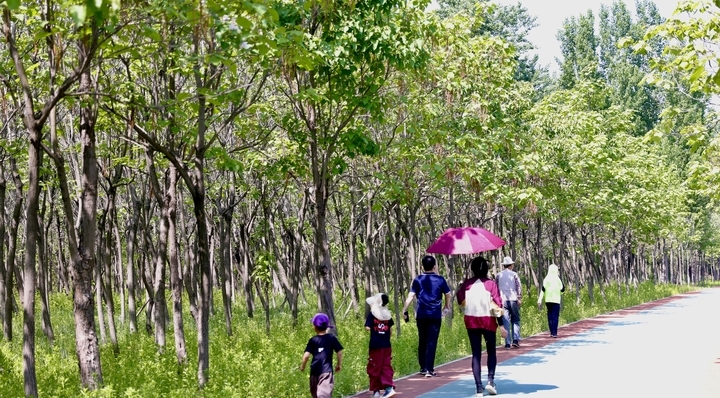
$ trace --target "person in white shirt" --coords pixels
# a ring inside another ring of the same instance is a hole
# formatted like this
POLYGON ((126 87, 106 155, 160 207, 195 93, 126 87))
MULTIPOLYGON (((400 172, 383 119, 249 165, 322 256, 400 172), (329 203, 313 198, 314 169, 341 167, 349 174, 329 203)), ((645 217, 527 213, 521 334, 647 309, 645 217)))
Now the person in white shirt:
POLYGON ((503 259, 502 264, 505 269, 496 276, 497 284, 500 292, 504 310, 503 322, 505 328, 508 332, 505 338, 505 349, 515 348, 519 348, 519 341, 521 340, 520 331, 520 307, 522 299, 522 288, 520 279, 517 273, 513 271, 514 266, 514 262, 512 258, 508 256, 503 259))

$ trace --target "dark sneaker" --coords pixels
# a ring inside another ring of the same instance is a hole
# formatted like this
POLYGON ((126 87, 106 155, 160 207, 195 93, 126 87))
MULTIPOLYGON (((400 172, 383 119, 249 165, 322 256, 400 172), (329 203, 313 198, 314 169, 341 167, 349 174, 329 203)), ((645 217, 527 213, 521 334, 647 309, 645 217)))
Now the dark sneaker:
POLYGON ((484 396, 484 390, 482 389, 478 389, 476 392, 475 398, 479 398, 484 396))
POLYGON ((504 348, 506 349, 510 349, 511 347, 511 345, 509 344, 505 344, 504 348))
POLYGON ((488 391, 489 395, 497 395, 497 390, 494 382, 490 382, 486 385, 485 389, 488 391))
POLYGON ((392 387, 388 387, 385 391, 385 392, 382 396, 383 398, 390 397, 394 396, 396 393, 394 388, 392 387))
POLYGON ((513 348, 519 348, 520 346, 518 340, 513 340, 512 345, 513 348))
POLYGON ((419 373, 424 376, 427 374, 427 370, 425 369, 421 369, 419 373))
POLYGON ((437 373, 433 371, 427 371, 427 374, 426 372, 425 377, 436 377, 437 375, 437 373))

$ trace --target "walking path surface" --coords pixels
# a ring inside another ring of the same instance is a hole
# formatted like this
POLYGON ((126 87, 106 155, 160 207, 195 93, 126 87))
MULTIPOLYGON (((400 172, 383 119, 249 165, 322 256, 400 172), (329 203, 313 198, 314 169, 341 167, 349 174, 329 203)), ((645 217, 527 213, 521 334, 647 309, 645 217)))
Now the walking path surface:
MULTIPOLYGON (((720 331, 720 289, 714 288, 667 298, 562 326, 555 340, 545 333, 523 339, 519 349, 506 350, 499 346, 495 380, 499 396, 572 398, 611 397, 661 397, 720 398, 720 339, 716 337, 720 331)), ((439 377, 425 378, 415 374, 396 381, 396 396, 406 398, 474 397, 475 387, 472 375, 470 357, 435 367, 439 377)), ((483 353, 483 385, 486 381, 485 353, 483 353)), ((356 397, 369 397, 371 393, 363 392, 356 397)))

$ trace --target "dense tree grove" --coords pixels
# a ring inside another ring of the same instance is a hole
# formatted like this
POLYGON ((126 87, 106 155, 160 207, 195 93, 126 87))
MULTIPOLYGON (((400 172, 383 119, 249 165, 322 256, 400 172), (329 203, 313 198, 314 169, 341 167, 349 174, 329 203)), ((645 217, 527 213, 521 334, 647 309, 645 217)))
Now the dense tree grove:
MULTIPOLYGON (((634 13, 621 1, 567 20, 557 34, 564 55, 555 77, 531 55, 535 19, 522 5, 498 6, 483 0, 442 0, 435 11, 427 11, 429 0, 298 1, 294 0, 152 0, 137 2, 114 0, 5 0, 1 2, 3 38, 0 55, 0 311, 4 340, 16 339, 12 315, 22 312, 25 395, 38 396, 35 374, 36 314, 45 339, 54 339, 48 296, 59 293, 72 294, 80 383, 91 390, 104 384, 99 347, 107 343, 119 352, 118 332, 153 334, 159 351, 167 350, 169 330, 180 367, 197 357, 197 383, 201 389, 210 379, 209 317, 224 316, 227 335, 232 335, 233 306, 241 305, 249 317, 262 316, 271 333, 271 308, 284 307, 297 323, 299 306, 308 304, 304 291, 317 291, 318 302, 308 303, 336 318, 361 311, 364 296, 387 290, 396 304, 405 295, 426 247, 447 227, 471 225, 493 230, 509 243, 490 257, 512 256, 527 287, 536 289, 551 262, 559 265, 578 301, 581 287, 604 297, 609 284, 630 295, 641 281, 684 284, 720 279, 720 237, 716 209, 720 172, 713 96, 720 92, 717 48, 698 44, 719 42, 720 8, 710 0, 683 1, 678 8, 686 17, 663 20, 651 0, 637 0, 634 13), (185 327, 197 329, 197 353, 186 350, 185 327), (223 308, 212 308, 216 294, 223 308)), ((466 274, 466 258, 441 258, 441 268, 454 288, 466 274)))

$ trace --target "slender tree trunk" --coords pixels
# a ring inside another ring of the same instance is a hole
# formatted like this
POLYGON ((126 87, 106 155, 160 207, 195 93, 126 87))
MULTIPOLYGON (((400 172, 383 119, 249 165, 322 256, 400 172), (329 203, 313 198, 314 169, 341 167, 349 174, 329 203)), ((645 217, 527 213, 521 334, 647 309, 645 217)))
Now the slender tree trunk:
POLYGON ((112 256, 112 248, 113 216, 115 203, 115 193, 116 189, 112 181, 110 187, 110 191, 108 195, 108 201, 104 219, 105 220, 104 231, 103 258, 103 282, 102 286, 103 296, 106 307, 106 311, 108 326, 112 348, 115 355, 119 355, 119 347, 115 322, 115 313, 114 300, 112 292, 113 287, 112 278, 113 273, 111 268, 112 256))
MULTIPOLYGON (((10 252, 10 247, 8 250, 8 258, 6 262, 4 250, 6 238, 5 234, 5 211, 6 181, 4 175, 4 167, 0 163, 0 262, 0 276, 2 280, 0 292, 0 313, 2 314, 3 334, 6 341, 10 342, 12 339, 12 304, 13 300, 12 275, 10 252)), ((13 213, 18 213, 19 219, 20 207, 19 206, 21 195, 18 195, 15 207, 13 213)), ((12 224, 9 238, 10 245, 14 246, 15 236, 13 232, 12 224)))
MULTIPOLYGON (((187 237, 186 242, 188 242, 184 247, 185 260, 184 262, 185 266, 182 271, 183 285, 187 292, 191 317, 197 322, 199 322, 197 300, 197 287, 196 268, 197 270, 194 254, 197 250, 197 239, 191 239, 192 235, 186 227, 184 210, 179 210, 180 229, 187 237)), ((182 201, 178 201, 178 205, 182 206, 182 201)))
MULTIPOLYGON (((76 274, 75 307, 76 335, 77 341, 76 348, 80 364, 80 373, 83 386, 92 390, 99 388, 103 384, 99 351, 96 338, 92 296, 92 283, 96 260, 95 246, 96 236, 96 226, 98 173, 96 151, 95 124, 98 112, 89 104, 81 108, 80 123, 80 133, 83 151, 82 180, 82 204, 80 216, 80 234, 78 238, 78 246, 79 262, 75 264, 76 274)), ((86 70, 82 75, 80 81, 80 92, 92 92, 93 88, 90 72, 86 70)))
POLYGON ((300 272, 301 268, 302 252, 302 248, 304 244, 304 234, 303 232, 306 214, 307 206, 309 202, 309 193, 306 189, 304 192, 302 204, 300 211, 298 225, 295 234, 296 237, 294 251, 293 266, 291 279, 292 289, 292 293, 296 299, 292 308, 293 327, 297 326, 298 314, 298 300, 301 283, 301 276, 300 272))
POLYGON ((356 215, 357 205, 354 199, 353 193, 351 190, 350 197, 349 231, 347 231, 348 249, 348 288, 350 295, 352 309, 353 308, 357 313, 359 300, 356 282, 357 282, 355 259, 356 261, 356 237, 355 233, 356 225, 356 215))
POLYGON ((232 220, 234 212, 234 203, 235 199, 234 190, 231 190, 228 199, 228 205, 224 208, 218 199, 216 207, 219 213, 219 236, 221 257, 220 266, 220 283, 225 321, 226 332, 228 336, 232 336, 232 307, 231 296, 232 288, 231 283, 232 279, 231 272, 232 220))
POLYGON ((134 263, 135 261, 135 246, 137 242, 137 235, 141 210, 141 205, 135 194, 134 188, 130 185, 131 199, 133 210, 132 215, 129 220, 128 230, 128 238, 126 243, 127 253, 126 278, 126 284, 128 303, 129 329, 131 334, 137 332, 136 285, 136 276, 134 263))
POLYGON ((62 238, 62 221, 59 212, 55 212, 56 222, 56 230, 58 245, 57 253, 58 275, 58 283, 59 285, 58 290, 68 294, 72 292, 73 288, 70 281, 68 268, 64 249, 66 246, 62 238))
MULTIPOLYGON (((38 232, 37 237, 38 257, 38 282, 41 304, 42 323, 41 324, 43 332, 47 339, 50 345, 54 345, 54 334, 51 321, 49 303, 48 265, 47 263, 48 257, 45 243, 47 238, 44 222, 46 209, 45 205, 47 201, 43 200, 42 210, 38 217, 38 232)), ((46 195, 48 191, 44 191, 46 195)))
POLYGON ((120 321, 121 325, 124 325, 127 316, 126 309, 125 283, 123 269, 122 246, 122 239, 119 232, 119 226, 120 220, 117 213, 117 209, 112 213, 113 220, 113 224, 112 232, 115 238, 115 260, 113 269, 116 276, 116 288, 119 294, 120 308, 120 321))
MULTIPOLYGON (((38 212, 40 191, 39 180, 39 174, 42 163, 41 134, 35 127, 29 130, 30 140, 28 166, 28 184, 26 218, 26 241, 24 265, 24 275, 23 324, 23 371, 25 383, 25 396, 30 397, 38 396, 35 362, 35 311, 37 242, 39 238, 38 212)), ((34 123, 34 117, 26 124, 34 123)))
MULTIPOLYGON (((21 180, 15 159, 11 158, 10 162, 13 175, 13 180, 15 187, 15 204, 13 208, 13 213, 8 248, 8 285, 8 299, 6 306, 9 308, 8 313, 11 317, 13 312, 18 309, 16 301, 15 303, 14 291, 17 291, 19 297, 23 297, 22 277, 18 271, 17 258, 17 249, 19 230, 22 214, 24 200, 23 195, 24 185, 21 180), (15 284, 15 289, 12 288, 15 284)), ((11 323, 10 328, 13 328, 11 323)), ((12 336, 12 331, 9 335, 12 336)))
MULTIPOLYGON (((95 279, 95 301, 97 316, 97 325, 100 332, 100 343, 104 345, 107 340, 107 334, 105 324, 105 319, 103 307, 103 288, 104 290, 102 279, 102 256, 96 258, 94 275, 95 279)), ((96 253, 102 253, 102 248, 99 241, 96 249, 96 253)))
POLYGON ((152 309, 155 326, 155 342, 160 352, 162 352, 166 344, 166 332, 167 328, 166 321, 167 315, 166 310, 165 287, 167 256, 168 223, 168 212, 167 207, 169 185, 167 179, 165 179, 165 185, 161 187, 158 180, 152 154, 148 152, 147 156, 149 171, 149 176, 161 215, 159 220, 157 246, 155 251, 154 266, 154 271, 152 277, 152 285, 153 305, 152 309))
POLYGON ((188 360, 187 356, 182 309, 182 292, 183 288, 179 260, 176 225, 177 221, 177 200, 176 196, 177 178, 177 171, 174 165, 171 165, 169 169, 169 186, 168 193, 169 197, 168 206, 168 253, 170 272, 170 279, 173 302, 173 316, 174 334, 176 357, 180 365, 186 364, 188 360))
MULTIPOLYGON (((315 221, 315 236, 314 249, 315 265, 318 276, 318 297, 321 310, 329 316, 331 325, 336 326, 335 311, 333 297, 333 269, 327 230, 327 205, 330 194, 329 187, 331 179, 327 157, 332 156, 330 152, 322 154, 318 141, 317 117, 315 107, 310 105, 308 109, 309 113, 308 120, 310 126, 310 155, 314 189, 315 221)), ((332 328, 332 332, 337 334, 337 328, 332 328)))
POLYGON ((240 224, 240 242, 242 250, 242 268, 241 277, 246 299, 246 311, 248 318, 253 318, 254 314, 254 307, 252 279, 251 277, 252 271, 249 255, 249 233, 245 224, 240 224))
MULTIPOLYGON (((372 277, 374 268, 377 261, 373 239, 373 218, 374 214, 373 209, 373 198, 368 198, 365 221, 365 232, 364 236, 365 246, 365 258, 363 263, 365 278, 365 298, 372 296, 373 286, 373 281, 372 277)), ((365 305, 366 311, 366 315, 371 310, 367 304, 365 305)))

